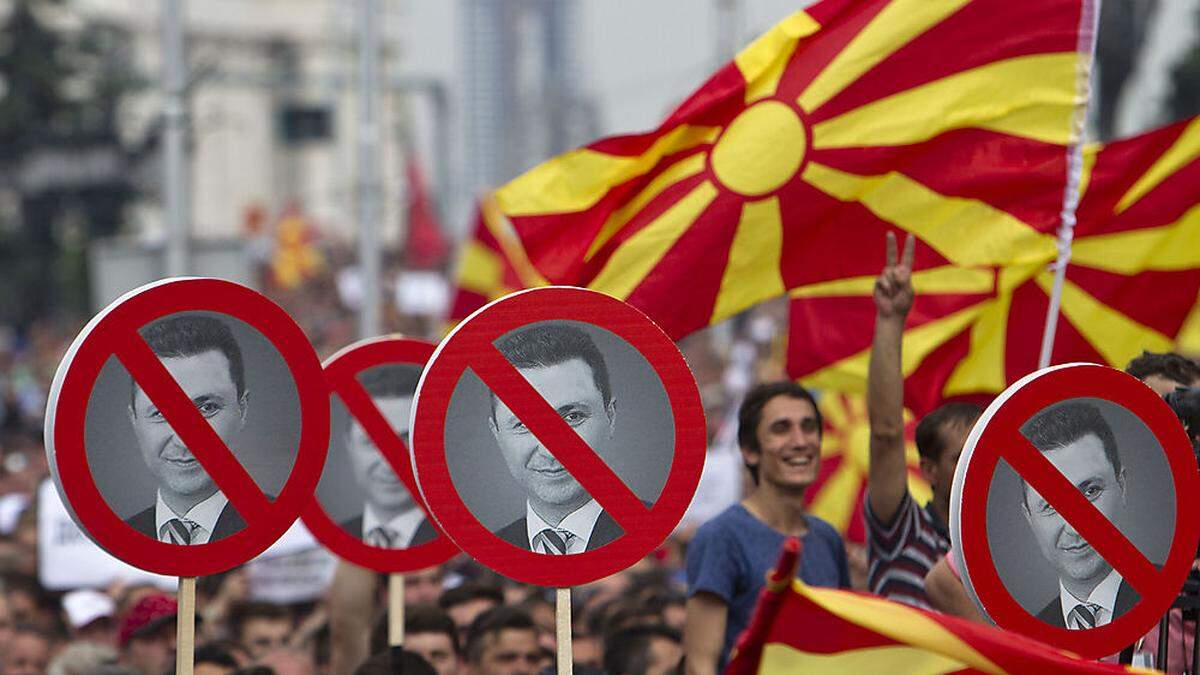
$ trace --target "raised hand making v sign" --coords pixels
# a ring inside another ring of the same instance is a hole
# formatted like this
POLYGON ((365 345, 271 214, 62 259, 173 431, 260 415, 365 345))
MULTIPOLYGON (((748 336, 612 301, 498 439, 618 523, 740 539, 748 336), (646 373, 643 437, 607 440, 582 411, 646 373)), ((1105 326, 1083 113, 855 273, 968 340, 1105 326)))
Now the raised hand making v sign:
POLYGON ((896 237, 890 231, 887 236, 887 261, 874 286, 876 318, 868 377, 868 411, 870 439, 866 518, 869 557, 868 586, 873 593, 929 608, 923 577, 949 547, 947 524, 952 476, 966 436, 980 412, 977 406, 960 403, 945 404, 922 419, 916 428, 916 439, 922 473, 932 486, 933 497, 925 507, 918 506, 908 490, 903 410, 902 338, 907 317, 914 301, 912 274, 916 240, 908 234, 902 253, 898 255, 896 237))

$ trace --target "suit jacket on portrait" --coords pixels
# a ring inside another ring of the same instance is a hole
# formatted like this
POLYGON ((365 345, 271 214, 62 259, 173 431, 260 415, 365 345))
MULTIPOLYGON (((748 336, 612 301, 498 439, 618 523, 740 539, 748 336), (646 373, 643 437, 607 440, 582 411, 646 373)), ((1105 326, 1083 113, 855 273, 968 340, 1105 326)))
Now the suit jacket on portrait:
MULTIPOLYGON (((622 535, 623 531, 613 518, 606 511, 601 511, 587 544, 586 550, 591 551, 610 543, 622 535)), ((517 520, 494 533, 499 537, 509 543, 525 550, 530 550, 526 517, 522 516, 517 520)))
MULTIPOLYGON (((1122 580, 1117 595, 1113 615, 1113 620, 1121 616, 1135 605, 1139 598, 1138 594, 1122 580)), ((1037 618, 1053 626, 1061 628, 1066 628, 1064 621, 1060 595, 1056 594, 1052 601, 1038 614, 1037 618)))
MULTIPOLYGON (((217 521, 209 541, 211 543, 233 535, 242 530, 246 525, 244 520, 232 505, 227 503, 217 521)), ((156 540, 158 536, 156 529, 155 506, 153 505, 124 521, 141 534, 156 540)))
MULTIPOLYGON (((438 532, 426 516, 421 522, 416 531, 411 542, 404 548, 413 547, 430 542, 437 538, 438 532)), ((363 514, 361 513, 355 517, 342 522, 338 525, 349 534, 358 539, 364 539, 363 526, 363 514)))

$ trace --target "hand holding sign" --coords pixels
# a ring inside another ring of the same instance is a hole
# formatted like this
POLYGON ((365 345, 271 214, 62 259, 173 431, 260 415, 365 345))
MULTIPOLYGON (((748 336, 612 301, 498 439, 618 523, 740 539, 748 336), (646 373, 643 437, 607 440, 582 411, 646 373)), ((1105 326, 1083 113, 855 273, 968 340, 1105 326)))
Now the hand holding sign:
POLYGON ((1040 370, 1009 387, 985 412, 970 435, 957 468, 951 505, 952 540, 963 569, 963 582, 985 613, 1001 627, 1015 630, 1088 657, 1106 656, 1129 646, 1159 620, 1181 588, 1200 538, 1200 480, 1188 440, 1173 413, 1153 391, 1125 373, 1087 363, 1040 370))
POLYGON ((704 456, 704 420, 695 381, 673 342, 640 312, 601 293, 571 288, 543 288, 510 295, 474 313, 441 343, 421 379, 413 415, 413 451, 419 486, 439 525, 461 548, 500 573, 522 581, 550 586, 571 586, 592 581, 627 567, 657 547, 678 521, 694 493, 704 456))

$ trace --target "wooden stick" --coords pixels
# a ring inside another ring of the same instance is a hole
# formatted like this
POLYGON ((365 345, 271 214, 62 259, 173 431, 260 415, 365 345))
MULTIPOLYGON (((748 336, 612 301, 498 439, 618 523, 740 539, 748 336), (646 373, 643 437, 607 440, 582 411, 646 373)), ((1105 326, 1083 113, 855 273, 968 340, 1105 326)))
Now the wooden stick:
POLYGON ((177 600, 177 618, 176 675, 192 675, 193 671, 195 640, 195 599, 196 577, 179 577, 177 600))
POLYGON ((404 588, 405 580, 403 574, 394 573, 389 575, 388 634, 389 646, 402 646, 404 642, 404 610, 404 588))
POLYGON ((571 675, 573 670, 572 628, 571 617, 571 588, 556 588, 556 636, 557 658, 557 675, 571 675))

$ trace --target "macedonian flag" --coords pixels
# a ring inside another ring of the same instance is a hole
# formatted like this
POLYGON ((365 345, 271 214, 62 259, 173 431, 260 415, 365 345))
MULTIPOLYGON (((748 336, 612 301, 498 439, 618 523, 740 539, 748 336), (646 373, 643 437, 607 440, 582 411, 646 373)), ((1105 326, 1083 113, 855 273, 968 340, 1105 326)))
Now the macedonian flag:
MULTIPOLYGON (((1078 140, 1087 93, 1095 13, 1092 0, 824 0, 783 20, 709 79, 652 132, 604 139, 547 161, 497 190, 496 201, 536 271, 551 283, 587 286, 630 301, 677 338, 789 290, 875 273, 889 227, 912 231, 927 243, 918 261, 922 269, 1032 264, 1051 253, 1067 180, 1068 147, 1078 140)), ((974 287, 984 286, 981 276, 969 278, 974 287)))
POLYGON ((1084 660, 1029 638, 990 626, 915 608, 878 597, 846 591, 810 587, 793 578, 798 548, 791 539, 760 597, 749 626, 739 639, 725 675, 805 673, 952 673, 956 674, 1095 673, 1146 673, 1150 671, 1084 660))
POLYGON ((459 255, 456 274, 456 290, 447 320, 456 324, 492 300, 522 289, 547 284, 529 262, 507 220, 499 212, 491 196, 485 196, 478 203, 472 237, 464 243, 459 255))
MULTIPOLYGON (((1197 326, 1196 306, 1200 280, 1200 120, 1183 121, 1134 138, 1085 149, 1076 227, 1062 298, 1051 362, 1086 361, 1121 367, 1143 350, 1170 351, 1188 335, 1187 326, 1197 326)), ((921 414, 946 398, 1000 393, 1009 383, 1036 369, 1054 277, 1054 239, 1046 233, 1027 259, 1006 264, 933 266, 914 271, 915 300, 904 341, 903 370, 906 376, 906 404, 921 414)), ((811 385, 845 391, 864 391, 874 313, 872 294, 874 272, 832 283, 806 285, 792 290, 788 373, 811 385)), ((885 264, 882 254, 873 261, 876 272, 885 264)))

